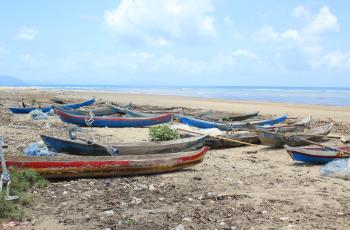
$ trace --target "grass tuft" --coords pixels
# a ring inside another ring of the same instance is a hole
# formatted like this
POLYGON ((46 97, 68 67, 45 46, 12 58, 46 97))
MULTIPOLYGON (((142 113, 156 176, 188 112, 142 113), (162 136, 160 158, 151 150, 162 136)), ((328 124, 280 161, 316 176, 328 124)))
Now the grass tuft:
POLYGON ((28 169, 22 169, 20 170, 10 171, 11 182, 10 187, 10 195, 14 195, 19 196, 19 199, 10 201, 5 200, 6 193, 6 189, 0 193, 0 219, 22 220, 24 218, 25 214, 23 207, 31 205, 32 200, 32 196, 26 192, 30 189, 34 187, 41 188, 47 186, 48 182, 42 177, 37 173, 32 170, 28 169))

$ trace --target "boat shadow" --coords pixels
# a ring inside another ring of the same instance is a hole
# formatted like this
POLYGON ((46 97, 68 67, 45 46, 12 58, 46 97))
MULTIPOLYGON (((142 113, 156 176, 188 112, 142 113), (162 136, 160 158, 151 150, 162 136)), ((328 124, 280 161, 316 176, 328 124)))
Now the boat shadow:
POLYGON ((109 179, 126 178, 137 178, 150 177, 148 178, 159 177, 160 175, 164 175, 177 174, 184 173, 195 172, 199 170, 188 168, 186 169, 182 169, 178 171, 164 172, 156 173, 152 174, 128 175, 117 176, 103 177, 91 177, 71 178, 58 178, 46 179, 52 183, 66 182, 73 181, 77 181, 82 179, 89 180, 105 180, 109 179))

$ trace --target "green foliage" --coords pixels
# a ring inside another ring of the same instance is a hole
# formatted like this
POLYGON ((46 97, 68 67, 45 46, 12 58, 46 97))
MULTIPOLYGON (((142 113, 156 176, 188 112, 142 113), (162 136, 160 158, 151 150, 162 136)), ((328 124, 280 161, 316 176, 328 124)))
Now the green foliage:
POLYGON ((25 193, 32 187, 39 187, 39 188, 47 186, 47 181, 43 178, 37 173, 29 169, 24 169, 22 170, 10 171, 11 182, 10 187, 10 195, 15 195, 19 196, 19 199, 10 201, 5 200, 6 191, 2 191, 0 194, 0 218, 6 218, 18 220, 22 220, 25 214, 21 206, 27 206, 31 203, 32 199, 30 194, 25 193))
POLYGON ((178 139, 180 136, 178 132, 176 130, 172 129, 165 125, 161 125, 157 126, 154 126, 149 128, 149 135, 152 141, 164 141, 178 139))
POLYGON ((123 220, 124 224, 129 225, 129 226, 137 224, 137 222, 133 219, 127 218, 129 219, 125 219, 123 220))

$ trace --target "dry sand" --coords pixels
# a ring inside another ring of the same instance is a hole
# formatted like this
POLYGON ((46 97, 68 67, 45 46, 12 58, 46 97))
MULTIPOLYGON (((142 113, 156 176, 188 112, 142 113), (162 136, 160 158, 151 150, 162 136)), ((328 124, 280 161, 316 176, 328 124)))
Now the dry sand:
MULTIPOLYGON (((46 188, 33 191, 33 205, 27 208, 28 217, 34 229, 174 229, 227 229, 349 229, 350 208, 348 204, 350 200, 350 183, 340 179, 321 177, 319 172, 320 166, 311 166, 294 163, 283 149, 273 150, 260 145, 259 147, 242 147, 220 150, 210 150, 202 164, 180 172, 150 176, 115 178, 110 179, 111 185, 105 188, 105 179, 87 179, 53 182, 46 188), (258 150, 256 154, 247 154, 251 150, 258 150)), ((9 147, 8 154, 19 154, 28 143, 40 139, 38 134, 43 132, 51 134, 63 135, 66 125, 54 117, 44 121, 33 121, 26 115, 12 115, 4 109, 12 105, 18 105, 22 98, 29 101, 33 98, 39 98, 43 101, 53 97, 73 99, 86 99, 94 96, 98 99, 123 103, 133 103, 147 105, 196 107, 211 108, 217 110, 240 112, 259 111, 264 114, 280 114, 287 113, 291 116, 302 117, 309 115, 324 122, 331 118, 337 123, 334 132, 349 133, 350 107, 295 105, 272 103, 242 102, 208 99, 101 92, 53 91, 11 88, 1 88, 0 93, 0 134, 4 136, 9 147)), ((105 129, 90 129, 86 132, 98 139, 128 141, 149 139, 147 128, 105 129), (101 138, 105 134, 113 135, 101 138)))

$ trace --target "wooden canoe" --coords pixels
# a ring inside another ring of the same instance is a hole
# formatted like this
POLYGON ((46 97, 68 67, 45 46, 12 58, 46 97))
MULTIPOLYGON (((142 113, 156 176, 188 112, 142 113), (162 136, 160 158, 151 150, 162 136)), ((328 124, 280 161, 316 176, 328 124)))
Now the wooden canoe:
MULTIPOLYGON (((115 115, 119 114, 120 116, 126 114, 117 109, 112 106, 102 106, 104 107, 99 107, 95 109, 88 110, 70 109, 69 108, 69 113, 72 114, 76 115, 89 116, 106 116, 115 115)), ((65 109, 60 106, 55 106, 54 108, 61 109, 59 110, 65 109)))
POLYGON ((161 124, 166 123, 172 121, 172 115, 168 114, 150 117, 134 118, 123 117, 105 116, 96 116, 76 115, 67 109, 54 107, 55 113, 59 116, 62 121, 84 127, 119 127, 117 128, 126 127, 144 127, 148 126, 161 124))
POLYGON ((224 123, 208 121, 188 116, 180 115, 176 115, 176 118, 181 122, 185 124, 199 128, 207 129, 208 128, 217 128, 221 130, 231 130, 235 129, 246 128, 250 125, 258 126, 269 125, 274 125, 283 122, 287 119, 287 115, 282 116, 269 119, 252 121, 245 121, 229 123, 224 123))
POLYGON ((311 141, 322 141, 326 135, 328 135, 333 125, 332 123, 326 125, 322 126, 303 132, 291 133, 285 134, 278 132, 273 132, 266 130, 262 128, 257 129, 257 132, 260 140, 263 145, 266 145, 275 148, 279 148, 285 146, 283 145, 296 146, 308 145, 309 143, 302 140, 300 139, 305 139, 311 141))
POLYGON ((17 156, 6 156, 6 165, 10 168, 29 168, 39 173, 44 177, 49 179, 70 178, 104 177, 138 175, 155 174, 175 171, 195 165, 202 162, 207 151, 208 151, 208 147, 204 147, 198 150, 189 152, 167 153, 169 154, 139 155, 109 156, 70 156, 39 157, 17 156))
MULTIPOLYGON (((220 137, 224 137, 224 139, 220 139, 213 137, 208 137, 205 142, 205 145, 211 148, 228 148, 241 146, 244 144, 237 142, 235 142, 227 140, 228 139, 232 140, 236 140, 253 144, 259 144, 261 143, 257 133, 254 129, 254 131, 249 131, 239 132, 232 134, 226 134, 222 136, 218 136, 220 137)), ((289 132, 297 132, 304 131, 305 127, 309 127, 311 121, 311 117, 307 117, 290 125, 282 126, 271 126, 267 128, 269 131, 274 132, 286 133, 289 132)))
POLYGON ((258 116, 259 112, 253 112, 251 113, 235 114, 227 116, 220 117, 210 114, 202 116, 200 117, 206 119, 213 121, 222 121, 226 122, 233 121, 241 121, 245 120, 258 116))
MULTIPOLYGON (((326 147, 292 147, 287 145, 285 146, 284 146, 289 155, 293 160, 310 164, 324 164, 336 159, 344 158, 348 158, 350 156, 349 155, 337 150, 330 149, 326 147)), ((345 146, 341 147, 337 147, 337 149, 345 151, 350 151, 350 146, 345 146)))
MULTIPOLYGON (((22 108, 18 107, 10 107, 9 109, 12 113, 19 114, 26 114, 36 109, 39 109, 45 113, 50 111, 52 108, 52 106, 49 106, 41 108, 29 107, 22 108)), ((76 109, 84 106, 88 106, 93 104, 94 102, 95 104, 95 100, 94 98, 80 103, 69 104, 61 105, 64 107, 68 109, 76 109)))
POLYGON ((94 156, 110 156, 111 154, 109 148, 115 149, 117 150, 116 155, 136 155, 155 154, 175 152, 184 151, 194 150, 198 148, 203 146, 206 136, 199 136, 180 139, 168 141, 154 142, 137 142, 127 143, 105 144, 95 143, 90 141, 72 140, 65 139, 52 137, 44 135, 40 135, 42 139, 48 148, 56 152, 69 154, 73 155, 94 156))

